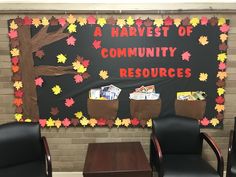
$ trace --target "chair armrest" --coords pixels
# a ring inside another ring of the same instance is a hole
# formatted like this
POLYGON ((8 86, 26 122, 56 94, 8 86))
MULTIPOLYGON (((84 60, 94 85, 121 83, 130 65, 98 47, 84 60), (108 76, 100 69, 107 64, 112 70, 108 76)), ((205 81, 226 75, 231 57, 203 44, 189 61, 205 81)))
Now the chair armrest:
POLYGON ((230 132, 229 141, 228 150, 227 165, 227 169, 225 170, 227 170, 226 174, 227 176, 225 177, 228 177, 230 175, 231 167, 231 160, 232 154, 233 148, 232 150, 233 146, 233 140, 234 136, 233 138, 234 134, 234 132, 232 129, 230 132))
POLYGON ((156 136, 152 133, 151 135, 150 150, 150 161, 152 168, 154 164, 155 168, 156 167, 158 174, 159 177, 163 177, 164 172, 163 169, 163 156, 160 144, 156 136))
POLYGON ((42 137, 42 140, 45 153, 46 163, 47 167, 47 171, 48 177, 52 177, 52 170, 51 157, 47 141, 45 137, 42 137))
POLYGON ((201 134, 202 138, 203 139, 207 142, 214 152, 217 158, 218 163, 217 164, 217 168, 218 174, 221 176, 219 177, 223 177, 224 163, 222 154, 219 148, 213 139, 207 134, 202 132, 201 134))

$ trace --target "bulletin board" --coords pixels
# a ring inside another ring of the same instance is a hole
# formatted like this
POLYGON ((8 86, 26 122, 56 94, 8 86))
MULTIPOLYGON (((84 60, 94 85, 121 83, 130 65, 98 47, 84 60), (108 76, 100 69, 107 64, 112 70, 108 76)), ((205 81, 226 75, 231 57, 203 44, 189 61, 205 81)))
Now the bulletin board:
POLYGON ((229 19, 213 17, 197 17, 173 18, 169 16, 162 18, 136 18, 129 16, 122 18, 112 17, 95 17, 94 15, 82 16, 69 15, 57 18, 53 16, 49 19, 45 17, 34 18, 28 17, 12 19, 8 21, 9 27, 10 51, 13 74, 12 78, 15 98, 13 102, 16 107, 15 120, 25 122, 38 121, 42 127, 64 127, 75 126, 93 127, 97 126, 120 127, 152 127, 152 119, 169 115, 181 115, 189 117, 195 112, 193 118, 198 119, 201 127, 221 128, 223 124, 225 83, 226 76, 227 43, 229 27, 229 19), (89 99, 89 90, 96 88, 100 88, 111 84, 120 88, 121 92, 117 100, 95 100, 89 99), (130 100, 129 95, 139 87, 153 85, 156 92, 160 93, 160 98, 156 100, 130 100), (206 99, 193 101, 177 100, 177 92, 188 92, 201 91, 206 93, 206 99))

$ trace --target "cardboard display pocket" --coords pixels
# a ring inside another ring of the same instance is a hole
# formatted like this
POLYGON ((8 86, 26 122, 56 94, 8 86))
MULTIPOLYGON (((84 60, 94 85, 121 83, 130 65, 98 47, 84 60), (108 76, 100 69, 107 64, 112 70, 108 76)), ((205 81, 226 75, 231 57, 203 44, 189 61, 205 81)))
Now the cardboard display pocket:
POLYGON ((88 99, 87 101, 87 105, 88 113, 91 118, 99 118, 114 119, 116 118, 118 109, 119 101, 117 100, 96 100, 88 99))
POLYGON ((204 116, 205 112, 206 102, 205 100, 196 100, 192 101, 184 100, 175 100, 175 109, 176 115, 188 117, 196 119, 200 119, 204 116))
POLYGON ((155 100, 135 100, 131 99, 130 102, 130 110, 131 116, 132 118, 145 119, 149 119, 154 117, 158 117, 160 113, 161 109, 161 99, 155 100))

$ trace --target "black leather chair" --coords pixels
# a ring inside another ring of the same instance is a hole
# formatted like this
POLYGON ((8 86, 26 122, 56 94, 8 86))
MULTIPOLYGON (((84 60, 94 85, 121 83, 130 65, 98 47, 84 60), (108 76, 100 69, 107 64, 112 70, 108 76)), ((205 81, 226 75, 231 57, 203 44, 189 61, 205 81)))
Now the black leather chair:
POLYGON ((11 123, 0 125, 0 177, 52 177, 51 157, 50 154, 47 142, 45 137, 41 137, 40 128, 38 123, 20 123, 15 122, 11 123))
POLYGON ((235 116, 234 125, 234 130, 231 130, 230 133, 229 142, 228 153, 227 166, 226 173, 226 177, 236 177, 236 138, 235 140, 236 136, 236 118, 235 116))
POLYGON ((167 117, 160 117, 154 120, 153 121, 153 128, 151 137, 150 148, 150 163, 153 170, 155 166, 158 173, 159 177, 223 177, 223 158, 219 149, 211 138, 205 133, 200 133, 200 128, 197 120, 189 118, 177 116, 171 116, 167 117), (206 161, 202 157, 202 150, 203 138, 208 143, 215 153, 218 161, 217 170, 216 170, 206 161))

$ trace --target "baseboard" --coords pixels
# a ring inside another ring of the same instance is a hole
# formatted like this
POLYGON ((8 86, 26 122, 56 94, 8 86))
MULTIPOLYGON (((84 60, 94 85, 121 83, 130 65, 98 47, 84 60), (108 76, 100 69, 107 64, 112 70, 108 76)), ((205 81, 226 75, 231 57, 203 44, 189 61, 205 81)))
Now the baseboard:
POLYGON ((53 177, 83 177, 82 172, 53 172, 53 177))

